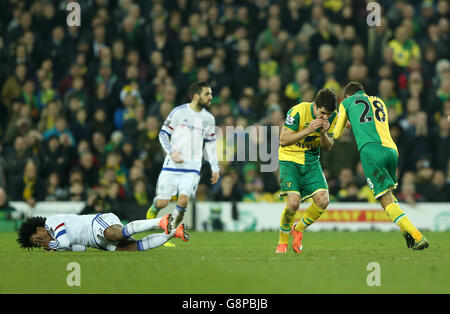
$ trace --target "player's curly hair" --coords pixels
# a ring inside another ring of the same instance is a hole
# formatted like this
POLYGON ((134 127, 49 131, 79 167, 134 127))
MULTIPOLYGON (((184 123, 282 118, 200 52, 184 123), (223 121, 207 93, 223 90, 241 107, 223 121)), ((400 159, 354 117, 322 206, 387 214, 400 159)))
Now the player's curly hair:
POLYGON ((318 108, 324 108, 329 112, 333 112, 336 110, 337 104, 336 106, 337 99, 336 94, 331 90, 327 88, 325 88, 320 90, 317 94, 315 99, 315 103, 318 108))
POLYGON ((17 242, 19 243, 22 248, 27 248, 29 249, 37 246, 33 244, 30 240, 31 235, 32 235, 37 232, 37 227, 44 227, 45 225, 46 218, 38 216, 34 217, 29 217, 24 221, 22 223, 19 229, 18 234, 17 242))

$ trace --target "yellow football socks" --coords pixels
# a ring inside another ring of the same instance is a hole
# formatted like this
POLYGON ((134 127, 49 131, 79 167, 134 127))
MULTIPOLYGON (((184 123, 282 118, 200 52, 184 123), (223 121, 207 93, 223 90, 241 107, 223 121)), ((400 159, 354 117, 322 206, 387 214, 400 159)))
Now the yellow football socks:
POLYGON ((413 237, 415 241, 420 241, 422 237, 422 235, 418 229, 414 226, 406 215, 400 207, 398 203, 392 203, 387 206, 386 207, 386 213, 391 220, 400 227, 402 231, 404 231, 403 230, 407 232, 413 237))
POLYGON ((297 224, 295 228, 296 231, 300 231, 302 232, 315 221, 320 217, 325 210, 325 209, 320 208, 317 204, 313 202, 304 212, 301 218, 297 224))
POLYGON ((296 212, 289 210, 286 206, 282 213, 280 223, 279 240, 278 244, 287 244, 289 240, 289 236, 291 227, 294 219, 294 216, 296 212))

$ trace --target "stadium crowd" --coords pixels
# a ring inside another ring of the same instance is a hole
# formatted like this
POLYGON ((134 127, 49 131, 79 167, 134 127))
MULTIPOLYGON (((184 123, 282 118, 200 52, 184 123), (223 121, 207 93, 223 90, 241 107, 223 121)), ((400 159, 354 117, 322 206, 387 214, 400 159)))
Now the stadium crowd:
MULTIPOLYGON (((392 135, 399 148, 399 200, 412 204, 423 201, 450 202, 450 152, 449 129, 450 103, 449 2, 445 0, 425 1, 385 0, 381 5, 380 26, 367 26, 367 0, 158 0, 148 1, 126 0, 79 0, 81 11, 81 26, 67 26, 67 1, 25 0, 3 0, 0 20, 0 208, 7 207, 7 200, 24 200, 32 206, 38 201, 71 200, 87 200, 86 212, 124 208, 123 204, 136 204, 146 209, 153 200, 156 182, 164 157, 158 138, 159 128, 173 107, 188 101, 187 88, 195 80, 211 82, 214 96, 211 111, 216 118, 216 124, 224 130, 226 126, 282 126, 287 109, 302 101, 312 101, 317 91, 324 87, 332 88, 342 100, 341 89, 349 80, 362 81, 368 94, 380 96, 387 105, 392 135)), ((221 180, 214 187, 209 184, 209 168, 204 166, 197 199, 221 201, 278 201, 279 173, 258 171, 260 162, 222 161, 221 180)), ((375 201, 366 184, 353 137, 349 130, 331 151, 322 153, 323 168, 329 184, 332 201, 375 201)), ((248 132, 236 130, 232 136, 251 140, 248 132)), ((136 219, 127 212, 120 212, 122 218, 136 219)), ((227 143, 218 141, 219 154, 227 143)))

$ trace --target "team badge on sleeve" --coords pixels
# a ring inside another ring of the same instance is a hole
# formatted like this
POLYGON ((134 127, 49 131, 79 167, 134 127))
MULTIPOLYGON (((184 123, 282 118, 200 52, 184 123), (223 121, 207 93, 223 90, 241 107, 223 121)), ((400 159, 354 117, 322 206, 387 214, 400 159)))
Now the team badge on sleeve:
POLYGON ((294 123, 294 119, 291 115, 287 115, 287 117, 285 123, 288 125, 293 125, 294 123))

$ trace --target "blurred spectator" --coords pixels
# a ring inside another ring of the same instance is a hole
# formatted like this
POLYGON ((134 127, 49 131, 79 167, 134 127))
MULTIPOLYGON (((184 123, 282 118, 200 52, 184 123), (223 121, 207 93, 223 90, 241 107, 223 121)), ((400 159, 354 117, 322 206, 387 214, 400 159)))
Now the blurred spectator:
MULTIPOLYGON (((98 107, 94 112, 93 118, 91 124, 92 135, 98 132, 99 133, 104 137, 108 139, 114 129, 114 124, 110 117, 108 117, 108 115, 106 111, 106 108, 100 107, 98 107)), ((112 118, 112 113, 111 116, 112 118)))
POLYGON ((323 16, 318 19, 317 30, 315 34, 311 37, 309 42, 310 46, 311 58, 316 59, 319 54, 319 47, 325 44, 329 44, 333 46, 337 46, 338 40, 332 32, 332 26, 328 17, 323 16))
POLYGON ((356 166, 359 159, 359 155, 354 137, 349 130, 345 130, 339 141, 335 141, 335 143, 332 151, 328 152, 321 152, 321 162, 324 168, 328 169, 332 177, 338 177, 344 168, 349 169, 355 169, 356 166))
POLYGON ((392 79, 384 78, 379 81, 378 86, 378 96, 382 99, 386 106, 388 110, 388 115, 390 122, 394 122, 397 118, 399 116, 403 114, 403 106, 401 100, 397 96, 395 92, 395 84, 392 79))
POLYGON ((11 190, 17 180, 22 176, 25 166, 29 159, 30 155, 27 149, 26 143, 23 137, 19 136, 15 138, 13 151, 9 153, 6 157, 5 164, 6 169, 7 181, 8 194, 11 194, 11 190))
POLYGON ((252 63, 250 57, 248 53, 243 53, 238 56, 235 65, 234 63, 232 78, 233 85, 232 89, 234 98, 239 97, 246 86, 255 87, 257 83, 258 79, 258 70, 256 64, 252 63))
POLYGON ((103 133, 99 132, 94 132, 92 135, 91 139, 92 151, 95 157, 100 163, 102 165, 103 165, 105 161, 106 145, 106 137, 103 133))
POLYGON ((59 139, 62 145, 67 148, 67 147, 71 147, 76 146, 76 141, 74 136, 70 130, 70 129, 67 122, 67 118, 63 115, 60 115, 56 118, 55 122, 54 127, 48 130, 43 133, 43 139, 47 141, 50 137, 55 136, 59 139))
POLYGON ((44 77, 42 81, 37 95, 39 107, 39 111, 42 112, 43 109, 51 102, 59 98, 59 95, 57 91, 54 87, 52 81, 50 77, 44 77))
POLYGON ((143 178, 138 178, 140 179, 136 179, 133 183, 133 187, 132 198, 138 205, 142 206, 149 207, 152 200, 149 196, 150 196, 147 189, 147 185, 145 179, 143 178))
POLYGON ((359 190, 355 182, 350 182, 345 189, 342 189, 338 192, 337 197, 340 202, 355 202, 364 201, 358 195, 359 190))
POLYGON ((425 186, 423 190, 424 192, 424 198, 429 202, 450 202, 450 187, 448 182, 447 184, 445 175, 443 171, 438 170, 434 172, 431 182, 425 186))
POLYGON ((45 201, 64 201, 68 200, 69 194, 69 190, 63 187, 60 177, 59 173, 55 171, 56 172, 51 172, 48 176, 46 184, 46 192, 45 201))
POLYGON ((389 42, 389 47, 393 48, 393 59, 396 65, 402 67, 406 67, 409 65, 411 58, 421 58, 421 51, 419 46, 411 36, 407 27, 405 26, 398 26, 395 30, 395 38, 389 42))
POLYGON ((110 211, 110 207, 105 203, 105 201, 98 192, 91 192, 87 197, 85 206, 80 213, 81 215, 90 214, 106 213, 110 211))
POLYGON ((125 138, 120 148, 120 153, 123 161, 124 167, 129 170, 132 166, 134 162, 138 157, 135 149, 134 148, 134 143, 133 139, 128 137, 129 138, 125 138))
POLYGON ((161 160, 162 150, 161 146, 159 142, 159 136, 160 126, 158 120, 155 116, 148 116, 146 120, 144 129, 140 130, 137 136, 136 144, 136 148, 140 151, 145 151, 148 156, 152 156, 152 158, 161 160))
POLYGON ((417 192, 418 192, 423 195, 426 189, 431 183, 433 176, 434 171, 431 167, 431 163, 429 159, 425 157, 426 158, 421 158, 416 164, 416 182, 415 180, 416 186, 417 192))
MULTIPOLYGON (((41 158, 42 164, 42 172, 46 178, 52 173, 55 172, 62 174, 68 173, 70 159, 67 151, 65 147, 61 144, 60 140, 57 135, 53 135, 44 142, 44 147, 41 158)), ((65 184, 67 178, 63 178, 65 184)))
POLYGON ((330 192, 338 197, 343 197, 347 195, 347 189, 351 182, 352 184, 353 182, 353 176, 354 176, 352 168, 342 168, 339 173, 338 178, 338 186, 336 190, 334 191, 330 191, 330 192))
POLYGON ((82 201, 86 199, 86 193, 85 188, 82 181, 77 180, 72 182, 71 183, 68 190, 69 191, 69 195, 68 200, 71 201, 82 201))
POLYGON ((15 181, 11 188, 11 198, 14 200, 19 200, 27 202, 31 207, 35 206, 37 202, 42 201, 45 199, 46 192, 44 183, 39 179, 37 166, 33 160, 30 159, 26 162, 22 177, 18 177, 15 181))
POLYGON ((287 85, 285 89, 284 94, 290 103, 294 104, 299 103, 303 101, 302 95, 305 90, 311 86, 309 79, 309 70, 306 68, 299 68, 295 74, 295 81, 291 82, 287 85))
POLYGON ((220 187, 214 196, 214 201, 239 201, 243 198, 242 197, 241 191, 237 183, 231 174, 226 174, 221 178, 220 183, 219 182, 220 187))
POLYGON ((91 127, 89 122, 88 121, 88 114, 86 109, 84 108, 78 108, 80 109, 76 110, 74 118, 71 120, 73 121, 70 127, 70 131, 74 136, 76 144, 77 143, 81 142, 80 141, 89 139, 91 132, 91 127))
POLYGON ((25 81, 27 73, 27 69, 25 65, 21 64, 16 66, 14 73, 6 81, 2 87, 1 95, 3 100, 4 105, 5 105, 9 112, 13 111, 12 110, 11 106, 14 99, 18 98, 21 94, 23 84, 25 81))
POLYGON ((400 193, 397 196, 397 198, 400 202, 404 202, 408 204, 408 205, 415 206, 417 202, 423 202, 424 200, 423 196, 419 193, 416 192, 415 184, 411 183, 403 183, 400 189, 400 193))
POLYGON ((210 64, 208 66, 208 70, 210 73, 210 83, 212 88, 216 91, 221 91, 225 86, 229 86, 231 83, 231 79, 229 71, 227 71, 223 58, 217 54, 212 57, 210 64))
MULTIPOLYGON (((438 129, 435 140, 435 144, 432 146, 435 148, 433 156, 434 156, 434 168, 444 171, 447 166, 447 164, 450 159, 450 134, 449 128, 450 122, 448 118, 450 115, 443 115, 439 121, 438 129)), ((450 101, 449 103, 449 110, 450 108, 450 101)))
POLYGON ((96 161, 93 154, 89 151, 84 151, 79 154, 79 167, 83 173, 83 184, 88 187, 92 188, 97 185, 98 181, 98 175, 99 167, 97 159, 96 161))

